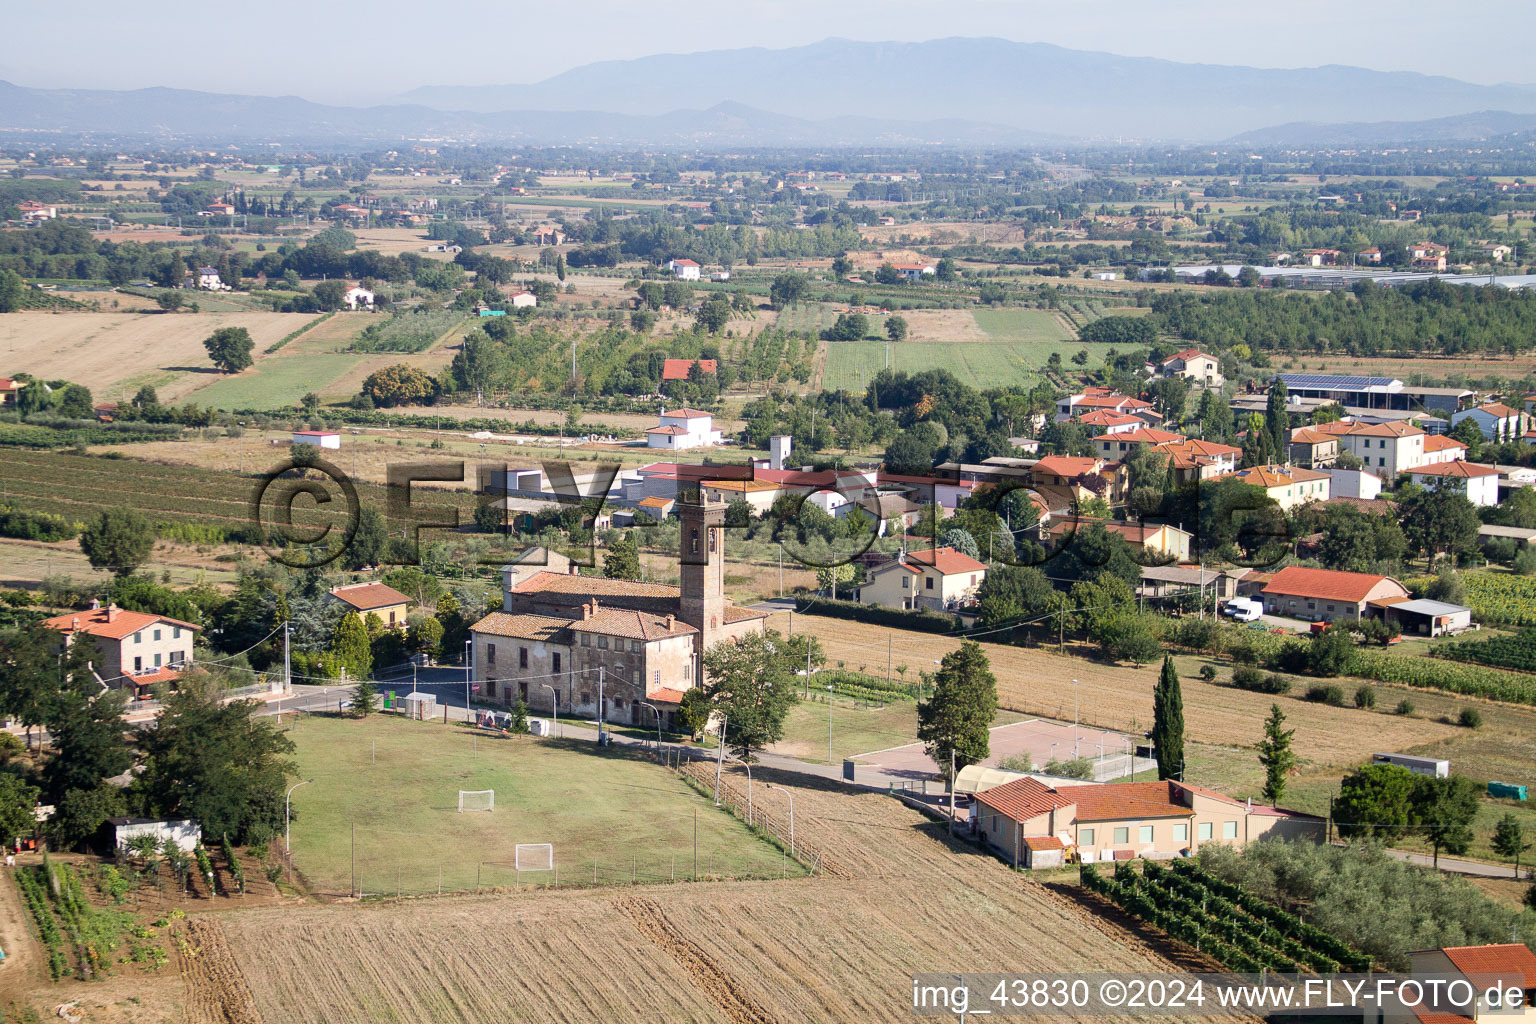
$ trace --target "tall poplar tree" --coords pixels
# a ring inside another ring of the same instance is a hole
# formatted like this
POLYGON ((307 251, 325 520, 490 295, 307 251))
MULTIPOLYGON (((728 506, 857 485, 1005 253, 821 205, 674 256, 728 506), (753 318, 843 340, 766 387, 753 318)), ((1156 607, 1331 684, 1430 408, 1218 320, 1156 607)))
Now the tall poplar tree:
POLYGON ((1283 796, 1286 786, 1286 777, 1298 761, 1292 749, 1292 739, 1295 729, 1283 730, 1286 717, 1277 704, 1272 704, 1270 715, 1266 720, 1264 738, 1259 745, 1259 760, 1265 771, 1266 780, 1263 790, 1264 799, 1275 805, 1283 796))
POLYGON ((1185 767, 1184 750, 1184 718, 1181 685, 1170 655, 1165 655, 1160 677, 1154 692, 1154 722, 1151 736, 1158 765, 1158 776, 1160 780, 1174 779, 1183 780, 1185 767))

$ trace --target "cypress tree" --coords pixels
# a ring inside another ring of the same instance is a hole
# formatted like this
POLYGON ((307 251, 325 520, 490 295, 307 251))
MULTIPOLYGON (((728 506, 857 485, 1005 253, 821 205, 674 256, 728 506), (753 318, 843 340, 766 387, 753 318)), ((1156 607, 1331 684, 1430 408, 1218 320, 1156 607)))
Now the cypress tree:
POLYGON ((1154 692, 1154 721, 1151 738, 1154 744, 1160 780, 1175 779, 1182 780, 1184 775, 1184 720, 1181 685, 1170 655, 1165 655, 1159 681, 1154 692))
POLYGON ((1264 798, 1272 804, 1278 803, 1285 791, 1287 774, 1296 766, 1297 759, 1292 749, 1292 739, 1295 729, 1286 730, 1282 728, 1286 717, 1276 703, 1272 705, 1270 716, 1266 719, 1264 738, 1259 745, 1259 760, 1266 772, 1266 780, 1263 791, 1264 798))

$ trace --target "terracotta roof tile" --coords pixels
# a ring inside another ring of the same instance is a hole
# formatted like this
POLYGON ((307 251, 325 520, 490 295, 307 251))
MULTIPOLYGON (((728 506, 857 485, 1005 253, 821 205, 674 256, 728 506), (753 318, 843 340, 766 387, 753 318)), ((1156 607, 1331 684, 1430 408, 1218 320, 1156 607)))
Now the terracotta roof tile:
POLYGON ((67 634, 77 630, 106 639, 122 639, 145 628, 163 624, 198 631, 201 627, 164 616, 125 610, 110 606, 98 609, 67 613, 44 620, 42 625, 67 634))
POLYGON ((1409 471, 1411 475, 1415 475, 1469 478, 1476 478, 1499 475, 1499 471, 1495 467, 1471 463, 1461 459, 1417 467, 1409 471))
POLYGON ((1526 945, 1517 943, 1445 948, 1441 950, 1458 970, 1466 974, 1490 974, 1508 977, 1524 975, 1523 988, 1536 988, 1536 956, 1526 945))
POLYGON ((414 603, 408 596, 382 583, 370 582, 335 587, 330 592, 332 596, 360 611, 364 611, 396 605, 414 603))
POLYGON ((1192 808, 1176 801, 1174 784, 1167 782, 1146 782, 1142 783, 1115 783, 1071 788, 1077 804, 1077 821, 1083 822, 1149 818, 1154 817, 1186 817, 1193 814, 1192 808))
POLYGON ((1032 778, 1023 778, 977 793, 975 799, 998 813, 1015 821, 1024 821, 1055 808, 1070 806, 1075 802, 1032 778))
POLYGON ((570 623, 570 619, 530 614, 512 614, 500 612, 491 612, 471 626, 471 631, 512 638, 568 643, 568 638, 561 638, 560 634, 570 623))
POLYGON ((1276 572, 1264 588, 1263 593, 1358 602, 1364 600, 1372 589, 1391 578, 1379 575, 1309 568, 1298 566, 1287 566, 1276 572))

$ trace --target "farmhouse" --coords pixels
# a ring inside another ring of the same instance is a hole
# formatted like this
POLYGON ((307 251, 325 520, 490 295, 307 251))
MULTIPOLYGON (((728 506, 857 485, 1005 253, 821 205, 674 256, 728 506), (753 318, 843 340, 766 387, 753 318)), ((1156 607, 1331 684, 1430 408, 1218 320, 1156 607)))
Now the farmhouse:
POLYGON ((11 407, 17 403, 19 393, 24 386, 26 382, 6 377, 0 377, 0 408, 11 407))
POLYGON ((647 430, 648 447, 678 450, 723 444, 723 432, 712 427, 712 414, 684 408, 661 413, 659 425, 647 430))
POLYGON ((298 430, 291 433, 291 444, 308 445, 332 450, 339 449, 341 436, 338 431, 318 430, 298 430))
POLYGON ((677 279, 682 280, 695 281, 700 280, 701 268, 698 263, 689 259, 676 259, 667 262, 666 268, 672 271, 677 279))
POLYGON ((1176 484, 1212 479, 1234 471, 1236 467, 1236 461, 1241 455, 1241 448, 1197 439, 1189 439, 1162 443, 1154 446, 1154 450, 1165 453, 1173 470, 1176 484))
POLYGON ((1394 598, 1407 599, 1409 595, 1401 583, 1387 576, 1288 566, 1273 574, 1260 592, 1266 613, 1329 622, 1367 617, 1369 603, 1394 598))
POLYGON ((893 268, 901 277, 909 282, 919 282, 923 277, 936 274, 936 266, 929 264, 894 264, 893 268))
POLYGON ((375 297, 374 292, 359 285, 350 288, 344 293, 343 300, 347 305, 349 309, 356 310, 360 308, 370 310, 374 309, 375 297))
POLYGON ((1211 388, 1220 388, 1226 380, 1219 370, 1219 360, 1214 356, 1202 352, 1198 349, 1192 348, 1176 353, 1160 363, 1161 375, 1165 377, 1179 377, 1189 379, 1211 388))
POLYGON ((987 567, 982 563, 950 547, 908 552, 869 571, 869 581, 859 588, 858 603, 910 610, 921 609, 940 612, 953 611, 972 600, 977 589, 985 578, 987 567))
POLYGON ((61 633, 65 645, 88 639, 95 647, 100 658, 91 667, 98 679, 107 685, 132 689, 136 697, 145 697, 150 684, 178 679, 182 666, 192 663, 194 639, 201 627, 165 616, 124 610, 111 603, 104 607, 95 602, 89 611, 71 612, 44 620, 42 624, 61 633))
POLYGON ((377 615, 387 629, 403 629, 407 624, 407 613, 410 605, 414 603, 409 597, 384 584, 375 582, 362 582, 333 587, 329 592, 330 596, 365 618, 370 614, 377 615))
POLYGON ((650 724, 653 710, 667 727, 676 727, 676 712, 685 692, 702 681, 704 651, 713 644, 761 630, 768 613, 735 607, 724 595, 724 503, 679 504, 682 537, 681 586, 587 577, 572 573, 538 572, 505 591, 502 611, 489 614, 471 626, 474 674, 483 684, 482 697, 510 704, 519 700, 539 710, 594 715, 635 724, 650 724))
POLYGON ((1237 848, 1265 838, 1322 840, 1324 819, 1236 800, 1204 788, 1170 780, 1157 782, 1063 785, 1053 788, 1033 778, 1027 777, 975 793, 970 828, 989 846, 1020 867, 1050 866, 1049 850, 1062 850, 1088 863, 1144 857, 1157 859, 1196 854, 1203 843, 1221 843, 1237 848))
POLYGON ((1104 434, 1092 438, 1101 457, 1105 459, 1120 458, 1135 448, 1142 446, 1155 446, 1184 440, 1183 436, 1172 432, 1144 427, 1136 430, 1104 434))
POLYGON ((36 201, 28 200, 17 204, 17 208, 21 212, 23 220, 32 224, 44 220, 57 218, 57 210, 55 206, 41 203, 36 201))
POLYGON ((1495 467, 1471 463, 1464 460, 1455 461, 1423 466, 1411 471, 1409 475, 1413 483, 1429 490, 1446 490, 1463 494, 1472 504, 1481 507, 1491 507, 1499 504, 1499 470, 1495 467))
POLYGON ((520 290, 512 293, 509 297, 509 302, 513 308, 531 308, 537 306, 537 298, 535 294, 526 290, 520 290))
POLYGON ((1471 1024, 1481 1018, 1493 1019, 1505 1015, 1524 1016, 1530 1012, 1524 1008, 1536 1004, 1536 956, 1523 942, 1409 951, 1411 978, 1441 980, 1440 986, 1403 990, 1394 1004, 1384 1008, 1381 1018, 1387 1024, 1471 1024), (1511 989, 1519 991, 1520 1004, 1508 1005, 1509 1000, 1490 1001, 1488 991, 1506 992, 1511 989))
POLYGON ((222 283, 217 268, 205 266, 197 268, 195 272, 195 287, 199 289, 216 291, 221 290, 226 290, 226 286, 222 283))

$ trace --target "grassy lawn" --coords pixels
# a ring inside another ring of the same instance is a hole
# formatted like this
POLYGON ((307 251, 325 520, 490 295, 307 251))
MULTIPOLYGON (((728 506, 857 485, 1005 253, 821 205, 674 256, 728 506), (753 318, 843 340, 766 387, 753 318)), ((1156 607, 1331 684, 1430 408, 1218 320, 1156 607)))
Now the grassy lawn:
MULTIPOLYGON (((739 878, 802 871, 667 769, 622 748, 600 749, 589 743, 501 737, 454 727, 378 715, 361 720, 310 716, 292 731, 300 777, 316 780, 293 792, 293 838, 295 864, 319 891, 347 892, 350 882, 355 823, 358 885, 368 892, 420 892, 469 888, 515 884, 514 844, 552 842, 562 882, 591 883, 595 861, 600 883, 628 882, 632 869, 642 881, 670 879, 675 858, 677 878, 692 878, 696 827, 700 872, 739 878), (495 810, 489 813, 457 813, 458 790, 495 790, 495 810)), ((523 873, 525 884, 553 884, 553 873, 523 873)))
MULTIPOLYGON (((912 373, 933 369, 945 369, 970 386, 984 388, 1008 384, 1024 385, 1033 380, 1054 351, 1061 351, 1065 372, 1077 369, 1069 360, 1079 349, 1086 348, 1091 354, 1085 369, 1100 365, 1105 351, 1112 346, 1100 343, 1084 344, 1073 341, 1060 341, 1044 343, 1008 343, 1000 342, 931 342, 919 344, 899 344, 891 346, 891 365, 894 369, 912 373)), ((885 342, 828 342, 823 388, 829 391, 843 389, 857 392, 885 365, 886 349, 885 342)))
POLYGON ((365 354, 326 353, 289 356, 279 359, 264 360, 250 370, 196 391, 191 397, 197 404, 227 409, 242 408, 269 409, 296 404, 307 392, 315 391, 323 394, 327 385, 369 357, 365 354))
POLYGON ((1014 309, 976 309, 972 314, 977 323, 994 341, 1014 343, 1047 344, 1066 342, 1075 340, 1054 315, 1044 310, 1014 309))

